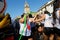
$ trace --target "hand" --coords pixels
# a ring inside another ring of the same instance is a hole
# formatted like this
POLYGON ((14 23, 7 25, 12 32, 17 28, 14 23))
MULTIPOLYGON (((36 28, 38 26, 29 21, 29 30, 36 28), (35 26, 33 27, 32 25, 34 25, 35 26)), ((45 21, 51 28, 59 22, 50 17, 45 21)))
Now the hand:
POLYGON ((38 22, 36 19, 35 22, 38 22))

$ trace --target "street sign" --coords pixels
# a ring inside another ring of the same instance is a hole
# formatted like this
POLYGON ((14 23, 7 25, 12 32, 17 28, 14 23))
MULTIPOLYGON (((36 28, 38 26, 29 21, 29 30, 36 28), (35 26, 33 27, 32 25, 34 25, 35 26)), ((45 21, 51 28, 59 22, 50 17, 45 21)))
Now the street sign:
POLYGON ((2 12, 3 14, 6 8, 6 0, 0 0, 0 15, 2 12))

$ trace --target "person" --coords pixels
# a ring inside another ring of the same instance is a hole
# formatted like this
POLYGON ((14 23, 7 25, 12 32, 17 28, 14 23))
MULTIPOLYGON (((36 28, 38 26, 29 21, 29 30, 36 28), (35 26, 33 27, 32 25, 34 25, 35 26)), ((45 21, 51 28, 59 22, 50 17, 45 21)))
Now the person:
POLYGON ((55 0, 54 9, 53 17, 54 29, 55 36, 56 40, 60 40, 60 0, 56 1, 58 0, 55 0), (57 6, 56 7, 56 5, 57 5, 57 6), (55 15, 55 16, 54 17, 54 15, 55 15))
POLYGON ((36 26, 37 28, 34 36, 33 37, 34 40, 44 40, 44 31, 43 33, 44 28, 44 24, 39 24, 41 25, 37 24, 36 26))
POLYGON ((0 21, 4 22, 2 24, 4 25, 0 25, 0 40, 14 40, 14 31, 13 26, 11 22, 11 18, 9 14, 5 14, 7 15, 3 18, 4 19, 0 21), (1 26, 2 26, 2 27, 1 28, 1 26))
POLYGON ((19 38, 20 38, 22 34, 22 39, 20 40, 32 40, 32 38, 30 38, 31 36, 30 24, 28 23, 30 23, 29 20, 25 19, 27 20, 24 20, 24 16, 27 17, 24 13, 21 17, 21 19, 19 21, 20 27, 19 34, 19 38), (26 21, 26 27, 24 27, 25 23, 24 25, 24 21, 26 21), (21 35, 22 30, 23 32, 21 35), (23 31, 23 29, 24 29, 24 30, 23 31))
POLYGON ((22 35, 22 39, 20 40, 25 40, 23 39, 27 40, 25 35, 26 27, 25 28, 23 34, 20 33, 23 31, 24 25, 24 15, 25 14, 21 15, 21 19, 19 21, 20 28, 19 31, 19 39, 21 36, 22 35))
POLYGON ((28 14, 27 17, 27 34, 28 40, 33 40, 32 35, 32 27, 33 25, 34 26, 32 22, 34 22, 33 21, 33 19, 32 14, 28 14), (32 24, 31 26, 31 22, 32 24))
POLYGON ((19 40, 18 35, 19 37, 19 31, 20 27, 19 22, 18 20, 14 20, 12 23, 14 28, 14 40, 19 40))
POLYGON ((35 22, 43 20, 45 21, 44 24, 44 35, 45 33, 44 37, 45 36, 44 40, 53 40, 54 36, 53 26, 51 21, 50 18, 52 16, 48 15, 51 14, 47 11, 44 11, 44 13, 41 17, 40 19, 36 20, 35 21, 35 22))
POLYGON ((54 31, 56 34, 57 39, 55 40, 60 40, 60 8, 57 8, 55 13, 56 17, 55 22, 57 23, 54 23, 54 31))

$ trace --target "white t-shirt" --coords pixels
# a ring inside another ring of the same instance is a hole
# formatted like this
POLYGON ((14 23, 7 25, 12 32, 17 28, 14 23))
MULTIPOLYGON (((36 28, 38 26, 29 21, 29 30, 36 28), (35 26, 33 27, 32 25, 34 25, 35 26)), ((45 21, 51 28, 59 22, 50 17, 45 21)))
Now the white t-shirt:
POLYGON ((20 28, 19 33, 20 34, 24 36, 30 36, 31 34, 31 30, 28 30, 27 28, 27 24, 25 28, 23 23, 18 23, 20 24, 20 28), (23 30, 23 34, 22 32, 23 30))
POLYGON ((24 28, 24 24, 22 23, 18 23, 20 24, 20 28, 19 33, 20 34, 24 36, 25 36, 26 30, 27 27, 24 28), (24 31, 23 33, 21 32, 24 31))
POLYGON ((52 17, 47 14, 45 14, 45 18, 44 27, 51 27, 52 28, 53 27, 51 19, 51 18, 52 17))

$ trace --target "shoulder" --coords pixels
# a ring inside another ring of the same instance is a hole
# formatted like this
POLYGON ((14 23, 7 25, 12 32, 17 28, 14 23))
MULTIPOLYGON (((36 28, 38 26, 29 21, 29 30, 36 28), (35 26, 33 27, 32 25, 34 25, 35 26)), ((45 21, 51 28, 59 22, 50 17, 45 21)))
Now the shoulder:
POLYGON ((24 21, 24 19, 22 18, 18 20, 20 21, 19 22, 23 23, 24 21))

